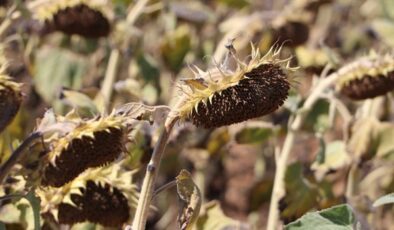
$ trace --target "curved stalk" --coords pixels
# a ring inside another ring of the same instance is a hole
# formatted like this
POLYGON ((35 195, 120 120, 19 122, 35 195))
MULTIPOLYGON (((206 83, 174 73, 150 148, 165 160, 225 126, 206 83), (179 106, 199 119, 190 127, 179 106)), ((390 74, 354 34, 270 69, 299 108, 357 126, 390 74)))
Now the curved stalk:
POLYGON ((145 228, 148 213, 154 190, 154 186, 156 178, 160 165, 161 159, 168 141, 171 132, 173 127, 178 119, 177 117, 169 116, 166 121, 163 128, 158 141, 156 144, 149 163, 147 167, 145 176, 144 178, 136 212, 133 222, 132 227, 133 230, 144 230, 145 228))
POLYGON ((8 173, 11 169, 19 160, 23 155, 23 154, 28 147, 30 147, 33 142, 42 137, 42 133, 40 132, 34 132, 28 136, 18 147, 11 155, 7 161, 1 166, 0 171, 0 185, 8 174, 8 173))

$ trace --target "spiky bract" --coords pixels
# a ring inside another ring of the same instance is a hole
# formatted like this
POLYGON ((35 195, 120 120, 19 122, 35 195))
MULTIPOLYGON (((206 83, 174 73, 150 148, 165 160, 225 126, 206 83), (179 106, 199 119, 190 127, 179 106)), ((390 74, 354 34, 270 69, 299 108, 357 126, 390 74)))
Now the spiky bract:
POLYGON ((361 100, 383 95, 393 90, 394 88, 394 59, 393 55, 389 54, 382 56, 380 56, 375 53, 369 55, 361 58, 343 67, 338 71, 339 79, 337 83, 337 90, 346 96, 354 100, 361 100))
POLYGON ((110 227, 119 227, 128 221, 137 204, 138 194, 136 190, 136 186, 132 182, 132 176, 136 171, 126 171, 122 168, 121 164, 117 163, 107 167, 87 170, 70 183, 60 188, 53 188, 49 187, 37 189, 37 193, 41 200, 41 212, 47 215, 51 215, 58 223, 71 225, 80 222, 88 221, 110 227))
POLYGON ((126 138, 127 130, 126 130, 124 117, 120 116, 112 115, 93 120, 82 121, 73 129, 65 135, 59 138, 55 138, 49 143, 52 149, 47 156, 48 161, 43 170, 43 176, 41 184, 45 186, 50 186, 59 187, 70 181, 76 177, 81 173, 88 168, 102 166, 113 161, 118 158, 124 149, 124 145, 127 140, 126 138))
POLYGON ((196 80, 190 84, 186 83, 189 88, 181 85, 183 94, 177 110, 181 118, 190 118, 195 125, 207 128, 220 127, 220 126, 229 125, 268 114, 274 111, 283 104, 288 95, 290 84, 287 78, 287 70, 294 70, 289 67, 289 59, 279 59, 280 49, 275 50, 272 48, 265 56, 261 57, 260 52, 252 46, 251 60, 246 63, 242 62, 235 58, 237 62, 236 70, 232 71, 223 64, 212 70, 205 72, 198 69, 198 73, 195 73, 196 80))
POLYGON ((90 38, 96 38, 106 36, 110 33, 110 28, 109 15, 111 14, 108 10, 108 1, 104 0, 39 0, 31 3, 31 8, 36 18, 41 21, 44 22, 47 29, 52 30, 50 29, 61 31, 69 35, 76 34, 90 38))

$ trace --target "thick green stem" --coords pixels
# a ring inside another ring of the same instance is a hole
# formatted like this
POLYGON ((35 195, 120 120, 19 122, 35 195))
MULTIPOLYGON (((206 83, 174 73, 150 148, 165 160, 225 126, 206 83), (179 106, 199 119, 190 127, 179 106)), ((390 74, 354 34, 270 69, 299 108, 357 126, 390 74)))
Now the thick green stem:
POLYGON ((331 87, 338 77, 337 73, 333 73, 326 78, 320 81, 306 100, 302 107, 298 111, 296 116, 293 122, 289 124, 288 132, 282 148, 281 153, 277 160, 276 167, 276 172, 274 180, 274 184, 271 198, 267 228, 268 230, 272 230, 276 229, 277 224, 278 220, 279 212, 278 208, 280 199, 284 196, 285 192, 284 184, 285 174, 287 166, 287 162, 294 142, 296 133, 300 129, 305 118, 307 114, 312 108, 322 94, 327 88, 331 87))
POLYGON ((154 186, 156 177, 160 166, 161 159, 163 154, 171 132, 173 127, 177 121, 177 117, 169 116, 167 119, 159 138, 158 142, 156 144, 149 163, 147 167, 146 172, 142 186, 135 217, 134 217, 132 230, 144 230, 145 228, 148 213, 154 190, 154 186))

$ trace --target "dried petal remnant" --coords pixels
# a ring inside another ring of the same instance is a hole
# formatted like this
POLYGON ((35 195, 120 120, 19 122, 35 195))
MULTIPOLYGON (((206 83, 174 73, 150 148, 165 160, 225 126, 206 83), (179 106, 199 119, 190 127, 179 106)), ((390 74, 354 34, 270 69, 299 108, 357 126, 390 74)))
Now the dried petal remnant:
POLYGON ((192 122, 197 126, 202 126, 206 128, 218 127, 220 126, 229 125, 268 114, 274 111, 283 104, 287 97, 290 86, 286 76, 280 67, 272 64, 263 64, 245 74, 246 78, 239 81, 237 85, 227 88, 220 93, 215 93, 211 102, 204 103, 200 102, 198 105, 197 111, 193 110, 191 117, 192 122))
POLYGON ((104 226, 111 227, 118 227, 125 223, 129 218, 130 209, 128 205, 128 200, 116 187, 114 188, 107 184, 103 185, 97 184, 92 181, 88 181, 85 188, 80 189, 81 194, 71 194, 72 205, 67 203, 61 203, 59 206, 59 211, 58 215, 59 223, 64 224, 72 224, 85 221, 89 221, 94 223, 98 223, 104 226))

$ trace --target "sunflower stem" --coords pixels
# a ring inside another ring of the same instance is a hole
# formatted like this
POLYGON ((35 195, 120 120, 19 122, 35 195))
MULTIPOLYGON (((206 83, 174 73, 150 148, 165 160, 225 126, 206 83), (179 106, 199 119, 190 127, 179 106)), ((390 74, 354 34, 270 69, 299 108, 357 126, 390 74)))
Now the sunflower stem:
MULTIPOLYGON (((101 93, 100 96, 102 96, 103 104, 105 108, 100 108, 100 110, 106 110, 108 107, 112 94, 113 85, 116 80, 116 77, 117 69, 120 57, 120 53, 119 49, 115 48, 111 51, 109 59, 108 64, 108 66, 106 70, 104 81, 103 81, 100 93, 101 93)), ((100 101, 99 97, 95 99, 100 101)))
POLYGON ((279 213, 278 209, 280 200, 285 194, 284 180, 287 167, 287 162, 292 148, 294 143, 295 137, 297 132, 301 127, 306 116, 327 88, 331 87, 334 84, 338 77, 338 74, 334 73, 321 80, 308 97, 302 107, 297 110, 295 119, 290 123, 289 122, 288 132, 286 137, 280 154, 277 160, 276 165, 276 170, 269 211, 268 221, 267 226, 267 230, 275 230, 277 226, 279 213))
POLYGON ((26 151, 25 150, 29 147, 30 147, 33 142, 40 138, 41 138, 42 134, 41 132, 34 132, 28 136, 18 147, 19 148, 15 149, 7 161, 1 166, 0 171, 0 185, 4 180, 5 178, 8 174, 12 167, 16 164, 26 151))
POLYGON ((177 117, 169 116, 166 121, 162 130, 158 141, 156 144, 149 163, 146 170, 146 173, 144 178, 136 212, 133 222, 132 227, 133 230, 144 230, 146 225, 147 217, 154 190, 154 186, 156 178, 160 165, 161 159, 163 154, 171 132, 173 127, 178 119, 177 117))

